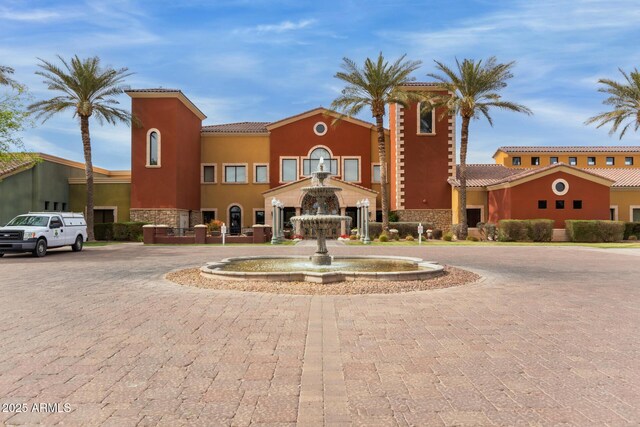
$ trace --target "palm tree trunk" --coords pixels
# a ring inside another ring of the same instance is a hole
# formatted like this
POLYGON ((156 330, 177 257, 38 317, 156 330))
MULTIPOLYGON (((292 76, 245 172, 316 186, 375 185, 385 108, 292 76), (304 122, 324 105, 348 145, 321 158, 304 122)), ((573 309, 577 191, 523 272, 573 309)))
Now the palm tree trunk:
POLYGON ((86 194, 87 198, 86 207, 86 217, 88 241, 94 241, 94 182, 92 162, 90 137, 89 126, 89 116, 81 115, 80 119, 82 139, 85 162, 86 186, 86 194))
POLYGON ((380 166, 381 194, 382 224, 382 231, 388 234, 389 228, 389 194, 387 184, 387 170, 386 151, 386 147, 383 123, 383 115, 379 114, 375 116, 378 136, 378 150, 380 166))
POLYGON ((467 238, 468 233, 467 216, 467 197, 466 174, 466 160, 468 144, 468 134, 470 121, 470 117, 462 116, 460 155, 460 167, 459 171, 460 173, 459 180, 460 184, 459 193, 459 233, 458 238, 463 240, 467 238))

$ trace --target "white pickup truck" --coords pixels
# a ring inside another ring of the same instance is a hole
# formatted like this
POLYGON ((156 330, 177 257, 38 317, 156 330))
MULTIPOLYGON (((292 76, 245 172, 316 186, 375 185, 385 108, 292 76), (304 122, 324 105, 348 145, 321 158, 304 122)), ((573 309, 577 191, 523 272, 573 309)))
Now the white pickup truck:
POLYGON ((30 213, 18 216, 13 219, 4 227, 0 228, 0 257, 9 252, 30 252, 37 257, 45 256, 48 248, 55 248, 70 245, 73 251, 81 251, 84 243, 87 239, 87 229, 85 219, 81 213, 56 212, 30 212, 30 213))

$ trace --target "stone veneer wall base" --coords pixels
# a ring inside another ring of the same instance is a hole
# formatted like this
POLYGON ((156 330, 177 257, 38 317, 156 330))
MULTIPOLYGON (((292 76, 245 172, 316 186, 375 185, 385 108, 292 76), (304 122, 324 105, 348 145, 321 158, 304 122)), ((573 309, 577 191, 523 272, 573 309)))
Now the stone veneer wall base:
POLYGON ((132 222, 147 222, 153 224, 160 224, 175 228, 179 227, 180 212, 190 213, 189 224, 189 228, 201 222, 201 212, 198 210, 191 211, 182 209, 173 209, 169 208, 161 209, 148 209, 132 208, 130 211, 130 217, 132 222))
POLYGON ((398 217, 401 222, 421 222, 427 224, 432 224, 435 228, 440 229, 444 232, 450 231, 452 223, 452 209, 406 209, 396 211, 398 217))

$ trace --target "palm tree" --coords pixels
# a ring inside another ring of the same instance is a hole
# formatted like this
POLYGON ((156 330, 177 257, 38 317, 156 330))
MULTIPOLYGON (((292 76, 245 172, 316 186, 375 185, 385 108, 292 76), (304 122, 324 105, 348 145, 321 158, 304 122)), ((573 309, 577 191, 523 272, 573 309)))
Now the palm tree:
POLYGON ((622 128, 619 137, 621 139, 632 124, 636 132, 640 126, 640 73, 636 67, 629 75, 621 69, 619 69, 627 82, 620 83, 609 79, 601 79, 597 82, 605 86, 598 89, 599 92, 605 93, 611 95, 603 101, 603 104, 613 106, 612 111, 602 113, 588 119, 584 124, 598 123, 597 129, 608 123, 613 123, 609 133, 611 135, 617 132, 620 126, 627 121, 628 121, 622 128))
POLYGON ((89 118, 95 116, 100 124, 104 123, 115 124, 119 122, 130 123, 132 119, 131 113, 115 106, 120 103, 113 98, 128 89, 123 84, 123 80, 131 74, 126 67, 116 70, 109 67, 102 68, 98 57, 93 57, 81 59, 76 55, 68 62, 58 55, 62 67, 39 58, 41 70, 35 71, 37 75, 44 77, 44 82, 50 90, 61 92, 62 94, 53 98, 34 103, 29 106, 30 111, 36 113, 36 118, 42 117, 44 122, 56 113, 71 109, 74 117, 79 117, 85 162, 87 209, 87 216, 88 240, 94 240, 93 226, 94 220, 93 168, 91 154, 91 144, 89 126, 89 118))
POLYGON ((383 123, 387 104, 397 103, 406 107, 411 100, 417 99, 418 94, 407 91, 402 87, 407 83, 416 80, 409 75, 421 66, 421 61, 405 61, 406 54, 397 59, 393 64, 389 64, 380 52, 376 62, 367 57, 364 63, 364 67, 360 68, 354 61, 345 57, 341 66, 344 71, 336 73, 335 77, 347 83, 340 96, 332 102, 331 107, 347 116, 357 115, 363 108, 369 107, 376 122, 381 181, 382 227, 385 232, 389 230, 389 196, 387 184, 386 144, 383 123))
POLYGON ((6 85, 13 86, 17 83, 12 79, 7 76, 14 73, 14 69, 10 67, 0 65, 0 85, 6 85))
POLYGON ((505 110, 524 113, 528 115, 532 114, 530 109, 522 105, 503 100, 498 92, 508 85, 506 81, 513 77, 511 71, 516 61, 503 64, 497 63, 496 57, 490 57, 486 61, 465 59, 461 62, 456 59, 457 70, 454 70, 440 62, 435 61, 437 70, 443 74, 428 73, 428 77, 433 77, 448 94, 444 95, 433 93, 424 95, 428 101, 424 103, 425 107, 431 109, 442 107, 446 108, 445 114, 459 114, 462 120, 461 127, 459 182, 459 225, 458 238, 466 239, 468 233, 466 204, 466 161, 469 133, 469 127, 471 119, 478 119, 483 115, 492 127, 493 120, 489 113, 492 107, 505 110))

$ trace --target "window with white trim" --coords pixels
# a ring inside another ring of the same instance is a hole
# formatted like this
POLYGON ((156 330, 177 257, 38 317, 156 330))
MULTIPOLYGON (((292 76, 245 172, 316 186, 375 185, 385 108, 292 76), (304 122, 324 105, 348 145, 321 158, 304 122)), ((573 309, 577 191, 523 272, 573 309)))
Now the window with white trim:
POLYGON ((311 172, 317 171, 319 163, 320 158, 323 158, 324 162, 324 171, 329 170, 332 175, 337 175, 338 163, 337 159, 332 158, 330 153, 327 149, 322 147, 318 147, 311 152, 308 158, 303 159, 303 175, 307 176, 311 175, 311 172))
POLYGON ((202 167, 202 183, 216 183, 216 170, 215 165, 211 164, 203 164, 202 167))
POLYGON ((254 182, 257 183, 267 183, 268 181, 268 166, 266 165, 255 165, 254 168, 254 182))
POLYGON ((377 164, 376 166, 374 163, 373 167, 372 180, 373 183, 380 183, 381 181, 381 165, 377 164))
POLYGON ((435 133, 434 128, 434 122, 435 110, 431 109, 427 111, 427 109, 422 107, 424 103, 418 103, 418 108, 419 112, 418 119, 418 134, 429 134, 431 135, 435 133))
POLYGON ((343 181, 348 182, 360 182, 359 159, 355 158, 345 158, 343 161, 343 181))
POLYGON ((281 161, 281 182, 292 182, 297 180, 298 175, 297 170, 298 172, 298 163, 297 159, 293 159, 283 158, 281 161))
POLYGON ((246 165, 225 165, 225 183, 247 183, 246 165))
POLYGON ((155 167, 160 167, 160 136, 159 131, 153 129, 148 132, 147 139, 147 161, 146 166, 155 167))

